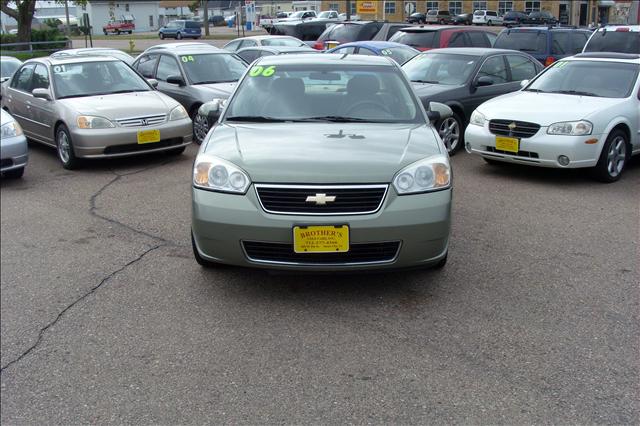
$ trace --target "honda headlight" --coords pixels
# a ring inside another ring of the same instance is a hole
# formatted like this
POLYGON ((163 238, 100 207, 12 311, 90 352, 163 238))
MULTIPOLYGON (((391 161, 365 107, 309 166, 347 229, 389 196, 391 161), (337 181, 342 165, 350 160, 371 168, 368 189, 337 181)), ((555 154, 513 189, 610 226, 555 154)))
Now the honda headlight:
POLYGON ((570 135, 574 136, 591 135, 593 126, 591 122, 584 120, 580 120, 578 121, 558 122, 550 125, 547 130, 547 134, 556 135, 570 135))
POLYGON ((476 109, 472 113, 470 119, 470 124, 476 125, 481 127, 485 125, 486 117, 476 109))
POLYGON ((18 136, 23 134, 23 131, 20 125, 15 121, 4 124, 0 128, 0 134, 1 138, 6 138, 18 136))
POLYGON ((199 154, 194 164, 193 175, 193 183, 197 188, 230 193, 245 194, 251 182, 247 174, 238 167, 229 162, 207 154, 199 154))
POLYGON ((393 185, 399 195, 427 192, 437 190, 444 189, 450 187, 451 181, 451 171, 448 157, 443 155, 436 155, 416 162, 408 166, 398 173, 396 175, 393 180, 393 185))
POLYGON ((82 115, 77 117, 77 124, 78 128, 85 129, 100 129, 111 128, 115 127, 113 123, 109 120, 105 118, 101 117, 93 116, 82 115))
POLYGON ((184 119, 188 117, 188 114, 185 108, 181 105, 179 105, 172 110, 169 117, 169 121, 179 120, 184 119))

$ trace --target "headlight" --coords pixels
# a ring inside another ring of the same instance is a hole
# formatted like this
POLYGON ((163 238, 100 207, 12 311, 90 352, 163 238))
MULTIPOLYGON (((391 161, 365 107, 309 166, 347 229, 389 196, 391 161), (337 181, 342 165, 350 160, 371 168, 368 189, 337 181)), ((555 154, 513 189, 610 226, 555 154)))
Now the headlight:
POLYGON ((199 154, 195 160, 193 172, 193 185, 199 188, 223 192, 245 194, 251 182, 247 174, 239 168, 231 163, 211 155, 203 154, 199 154))
POLYGON ((89 116, 82 115, 77 117, 77 126, 82 129, 98 129, 111 128, 115 127, 113 123, 109 120, 103 117, 89 116))
POLYGON ((448 158, 443 155, 436 155, 412 164, 397 173, 393 180, 393 185, 399 195, 425 192, 442 189, 449 187, 451 180, 451 172, 448 158))
POLYGON ((470 124, 481 126, 484 126, 486 119, 486 117, 476 109, 472 113, 470 119, 470 124))
POLYGON ((183 106, 179 105, 172 110, 170 114, 169 119, 171 121, 183 119, 188 117, 188 114, 186 110, 183 106))
POLYGON ((548 134, 557 135, 570 135, 574 136, 587 135, 591 134, 593 126, 591 122, 584 120, 579 121, 559 122, 551 124, 548 128, 547 131, 548 134))
POLYGON ((0 136, 3 138, 13 137, 18 136, 23 134, 23 131, 20 125, 15 121, 4 124, 0 128, 0 136))

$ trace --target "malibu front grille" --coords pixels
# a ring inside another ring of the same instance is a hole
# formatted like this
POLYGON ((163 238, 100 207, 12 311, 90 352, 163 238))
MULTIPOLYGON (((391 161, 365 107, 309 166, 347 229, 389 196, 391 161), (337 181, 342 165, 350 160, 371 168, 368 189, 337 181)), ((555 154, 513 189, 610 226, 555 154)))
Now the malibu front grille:
POLYGON ((279 185, 257 184, 255 186, 258 197, 263 208, 267 213, 284 214, 313 215, 340 215, 371 214, 379 210, 388 189, 388 185, 337 185, 333 186, 317 185, 279 185))

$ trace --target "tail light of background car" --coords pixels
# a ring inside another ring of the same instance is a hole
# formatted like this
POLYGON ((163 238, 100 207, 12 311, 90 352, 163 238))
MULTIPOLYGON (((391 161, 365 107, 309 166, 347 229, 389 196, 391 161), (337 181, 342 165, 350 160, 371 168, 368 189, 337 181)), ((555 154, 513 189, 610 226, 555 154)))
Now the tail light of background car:
POLYGON ((544 64, 545 66, 546 67, 554 63, 557 60, 554 57, 550 56, 548 56, 545 60, 544 64))
POLYGON ((620 28, 616 28, 616 32, 628 32, 631 30, 627 27, 618 27, 620 28))

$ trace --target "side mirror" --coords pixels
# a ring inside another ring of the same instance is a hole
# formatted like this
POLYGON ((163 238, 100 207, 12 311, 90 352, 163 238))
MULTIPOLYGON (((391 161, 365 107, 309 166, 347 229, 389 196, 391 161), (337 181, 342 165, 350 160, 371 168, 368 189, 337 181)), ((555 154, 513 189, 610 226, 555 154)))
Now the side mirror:
POLYGON ((168 76, 166 82, 170 84, 175 84, 179 86, 185 86, 185 82, 183 78, 180 76, 177 75, 173 76, 168 76))
POLYGON ((32 91, 32 93, 33 97, 47 100, 48 101, 52 100, 51 94, 50 93, 48 89, 41 88, 37 88, 32 91))
POLYGON ((475 82, 475 86, 477 87, 481 87, 486 86, 493 85, 493 81, 490 77, 486 76, 482 76, 478 78, 477 78, 475 82))
POLYGON ((527 85, 529 84, 530 80, 522 80, 520 83, 520 87, 523 88, 527 85))
POLYGON ((429 108, 427 112, 428 117, 431 122, 435 122, 441 120, 451 117, 453 113, 452 109, 447 105, 442 103, 436 102, 429 102, 429 108))
POLYGON ((157 88, 159 83, 158 80, 150 78, 151 79, 147 79, 147 81, 153 88, 157 88))

